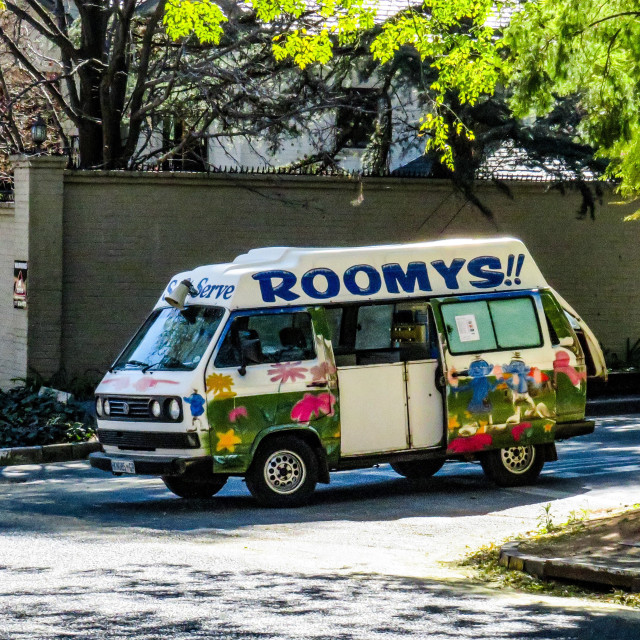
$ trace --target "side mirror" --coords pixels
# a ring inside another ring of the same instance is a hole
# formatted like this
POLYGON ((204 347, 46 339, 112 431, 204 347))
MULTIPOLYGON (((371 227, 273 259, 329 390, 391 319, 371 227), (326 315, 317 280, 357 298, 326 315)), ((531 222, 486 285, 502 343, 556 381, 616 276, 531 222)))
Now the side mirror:
POLYGON ((242 376, 246 375, 246 368, 247 364, 257 364, 262 362, 262 355, 261 351, 260 340, 256 338, 252 339, 247 339, 241 340, 240 351, 241 349, 241 365, 238 369, 238 371, 242 376))

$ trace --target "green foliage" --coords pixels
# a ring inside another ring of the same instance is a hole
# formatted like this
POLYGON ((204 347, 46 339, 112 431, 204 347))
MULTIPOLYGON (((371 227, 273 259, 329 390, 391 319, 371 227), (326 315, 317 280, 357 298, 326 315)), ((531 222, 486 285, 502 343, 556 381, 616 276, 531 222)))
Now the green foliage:
POLYGON ((93 435, 92 428, 82 425, 82 420, 85 414, 85 407, 80 403, 71 399, 65 404, 59 402, 54 394, 38 395, 39 387, 31 385, 24 385, 0 392, 0 447, 30 446, 41 445, 70 441, 82 441, 93 435))
POLYGON ((640 197, 640 65, 640 11, 636 0, 541 0, 527 3, 523 11, 514 16, 505 36, 505 42, 511 52, 507 75, 514 92, 512 105, 517 115, 543 115, 551 110, 559 97, 577 96, 580 110, 585 114, 577 133, 582 140, 597 149, 598 156, 609 160, 606 177, 621 181, 619 191, 626 200, 640 197))
MULTIPOLYGON (((379 65, 391 64, 401 50, 410 50, 435 73, 435 79, 426 86, 429 113, 421 120, 421 133, 427 137, 426 148, 438 151, 441 155, 441 162, 450 168, 454 168, 453 142, 457 136, 473 141, 473 134, 451 107, 452 103, 473 105, 483 96, 492 95, 497 82, 504 70, 500 38, 494 30, 486 25, 490 13, 511 2, 504 0, 424 0, 423 4, 408 8, 382 24, 368 41, 369 51, 379 65)), ((361 43, 364 34, 374 31, 375 5, 364 0, 246 0, 260 19, 276 31, 272 45, 274 57, 279 61, 290 59, 302 69, 314 64, 327 64, 334 56, 334 48, 361 43), (318 28, 311 30, 298 27, 297 19, 310 14, 319 16, 318 28)), ((193 33, 203 42, 219 42, 222 32, 223 14, 207 14, 208 23, 193 11, 194 4, 188 0, 169 0, 165 21, 169 36, 178 39, 193 33)))
POLYGON ((61 426, 65 428, 65 439, 69 442, 85 442, 92 438, 96 433, 95 428, 91 425, 78 421, 67 422, 64 416, 57 416, 47 421, 47 426, 52 427, 54 426, 59 427, 61 426))
POLYGON ((227 18, 216 4, 207 0, 168 0, 164 22, 167 32, 175 39, 185 38, 192 33, 203 43, 218 43, 223 33, 222 23, 226 22, 227 18))
POLYGON ((554 523, 553 518, 551 511, 551 503, 547 503, 547 504, 543 506, 543 512, 538 518, 538 532, 543 534, 555 532, 559 529, 558 525, 554 523))

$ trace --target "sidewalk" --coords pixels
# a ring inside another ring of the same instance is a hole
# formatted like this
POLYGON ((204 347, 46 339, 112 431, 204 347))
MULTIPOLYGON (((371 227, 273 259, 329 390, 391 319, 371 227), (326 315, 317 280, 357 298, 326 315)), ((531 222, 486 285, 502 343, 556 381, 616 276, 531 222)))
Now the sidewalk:
POLYGON ((559 579, 576 583, 613 587, 636 592, 640 592, 640 508, 627 512, 576 523, 558 534, 540 539, 508 543, 501 548, 500 565, 525 572, 543 579, 559 579))
POLYGON ((97 440, 80 443, 66 443, 40 446, 5 448, 0 448, 0 467, 27 464, 42 464, 80 460, 86 459, 90 453, 101 450, 101 446, 97 440))
POLYGON ((611 415, 622 415, 627 414, 640 413, 640 395, 626 395, 622 396, 599 397, 587 400, 586 417, 597 417, 611 415))

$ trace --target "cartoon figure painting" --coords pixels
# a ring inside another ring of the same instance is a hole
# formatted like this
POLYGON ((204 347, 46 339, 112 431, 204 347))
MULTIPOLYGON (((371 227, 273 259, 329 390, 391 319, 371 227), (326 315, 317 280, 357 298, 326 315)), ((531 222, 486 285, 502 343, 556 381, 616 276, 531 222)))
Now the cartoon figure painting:
POLYGON ((194 418, 204 414, 205 400, 199 393, 194 392, 188 397, 184 397, 183 399, 186 403, 190 405, 192 415, 194 418))
POLYGON ((520 357, 520 355, 517 351, 510 363, 502 366, 503 375, 508 374, 504 376, 504 381, 511 392, 512 402, 514 409, 514 414, 506 420, 507 424, 520 423, 522 418, 521 413, 523 404, 528 406, 523 415, 528 418, 534 416, 542 418, 551 416, 552 415, 544 403, 535 403, 529 392, 529 384, 536 386, 540 386, 540 381, 536 379, 532 368, 525 363, 520 357))
POLYGON ((488 378, 494 373, 494 366, 490 364, 478 355, 475 360, 469 365, 468 376, 472 379, 467 383, 462 385, 458 385, 458 380, 453 375, 454 371, 450 373, 449 381, 452 392, 456 393, 470 389, 473 392, 466 410, 471 414, 478 417, 478 422, 469 425, 465 425, 460 429, 459 434, 463 436, 469 436, 475 434, 480 428, 479 419, 482 415, 487 417, 486 423, 491 425, 493 421, 492 416, 492 407, 489 397, 490 392, 496 388, 498 381, 492 383, 488 378))
POLYGON ((587 376, 586 371, 580 372, 570 365, 570 355, 565 351, 558 351, 553 363, 554 375, 554 381, 557 387, 557 377, 559 373, 566 375, 574 386, 580 387, 581 381, 586 380, 587 376))

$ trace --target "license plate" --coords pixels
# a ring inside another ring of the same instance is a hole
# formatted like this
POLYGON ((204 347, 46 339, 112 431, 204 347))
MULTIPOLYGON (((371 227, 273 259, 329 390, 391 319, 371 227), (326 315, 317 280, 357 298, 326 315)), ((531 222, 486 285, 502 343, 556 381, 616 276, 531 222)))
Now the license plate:
POLYGON ((135 474, 135 466, 134 461, 126 460, 111 460, 112 471, 118 473, 126 473, 135 474))

